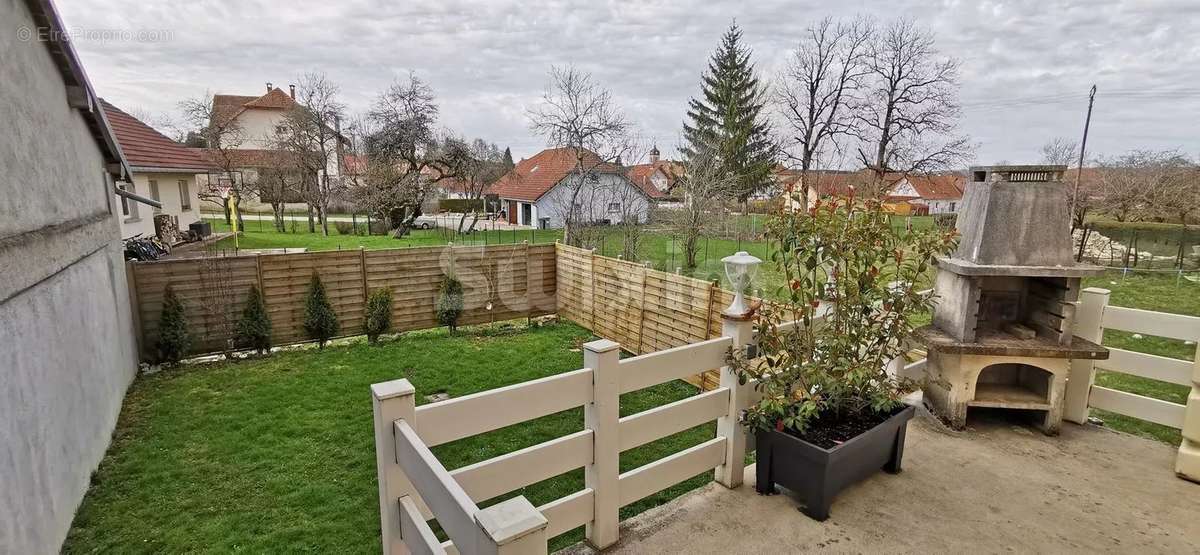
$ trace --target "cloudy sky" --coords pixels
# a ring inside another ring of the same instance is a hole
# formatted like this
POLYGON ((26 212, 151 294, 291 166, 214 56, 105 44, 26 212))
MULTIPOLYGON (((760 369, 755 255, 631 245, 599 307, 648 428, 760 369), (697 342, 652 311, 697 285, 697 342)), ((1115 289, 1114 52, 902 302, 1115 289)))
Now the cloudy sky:
POLYGON ((818 0, 717 1, 713 0, 566 1, 360 0, 267 2, 261 1, 56 0, 92 81, 101 95, 128 111, 173 114, 178 101, 206 93, 258 94, 268 81, 284 88, 304 72, 320 70, 338 83, 351 110, 362 110, 393 80, 413 71, 434 86, 442 111, 441 124, 468 138, 478 136, 511 148, 518 159, 540 150, 545 142, 528 131, 525 109, 543 93, 549 66, 569 63, 588 71, 611 91, 644 136, 673 153, 688 98, 698 93, 700 75, 722 32, 735 17, 764 77, 776 72, 807 25, 823 16, 850 17, 860 13, 883 19, 908 16, 934 32, 940 51, 962 59, 961 99, 964 109, 961 128, 978 143, 976 163, 1037 162, 1039 146, 1053 136, 1078 137, 1082 131, 1088 87, 1099 86, 1088 152, 1115 154, 1132 148, 1179 149, 1195 157, 1200 149, 1200 0, 848 0, 836 3, 818 0))

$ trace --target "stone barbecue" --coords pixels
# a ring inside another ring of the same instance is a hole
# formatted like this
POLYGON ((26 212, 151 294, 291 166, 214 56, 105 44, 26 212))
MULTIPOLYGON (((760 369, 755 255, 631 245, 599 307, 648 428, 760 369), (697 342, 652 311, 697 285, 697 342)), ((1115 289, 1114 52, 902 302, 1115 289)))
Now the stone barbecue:
POLYGON ((1063 176, 1066 166, 973 166, 956 223, 961 241, 952 256, 938 258, 935 285, 936 305, 932 325, 917 330, 928 349, 924 395, 930 409, 954 428, 964 428, 970 407, 1027 410, 1037 415, 1039 428, 1047 434, 1056 434, 1061 424, 1065 386, 1072 359, 1107 359, 1107 349, 1072 335, 1082 277, 1103 272, 1100 267, 1075 263, 1067 222, 1068 206, 1063 176))

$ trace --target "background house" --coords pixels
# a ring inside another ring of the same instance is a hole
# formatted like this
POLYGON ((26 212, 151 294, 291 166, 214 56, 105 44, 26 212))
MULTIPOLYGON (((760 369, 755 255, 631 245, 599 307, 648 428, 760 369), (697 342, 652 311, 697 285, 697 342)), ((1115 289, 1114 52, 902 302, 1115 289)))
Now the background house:
POLYGON ((655 145, 649 153, 649 163, 629 166, 628 175, 630 180, 645 191, 651 199, 661 199, 673 196, 679 180, 683 177, 685 170, 681 163, 668 160, 662 160, 658 149, 655 145))
POLYGON ((81 499, 110 442, 126 390, 137 372, 137 352, 119 224, 120 207, 114 201, 115 182, 131 173, 77 55, 67 37, 71 36, 49 1, 0 2, 0 102, 0 114, 4 114, 5 136, 0 142, 0 165, 6 174, 0 199, 0 322, 0 554, 59 553, 81 499))
POLYGON ((212 167, 198 152, 173 141, 134 117, 102 99, 100 103, 133 173, 132 178, 118 183, 119 188, 158 200, 163 208, 151 208, 120 197, 115 197, 121 212, 121 236, 126 238, 139 234, 146 237, 157 236, 169 243, 179 242, 180 236, 172 230, 186 231, 189 225, 201 219, 198 174, 204 174, 212 167), (164 220, 169 220, 170 225, 164 225, 164 220))
POLYGON ((965 176, 954 173, 948 174, 924 175, 911 175, 899 177, 891 186, 888 196, 889 204, 894 206, 909 205, 908 211, 897 209, 898 212, 926 213, 931 214, 955 213, 961 203, 966 181, 965 176))
POLYGON ((624 221, 646 222, 649 218, 653 186, 639 187, 628 178, 628 168, 602 161, 595 153, 585 151, 583 164, 588 170, 584 183, 578 185, 578 194, 575 194, 579 177, 575 172, 577 158, 572 148, 551 148, 520 162, 491 186, 488 193, 497 195, 509 223, 530 226, 555 228, 562 227, 571 211, 577 211, 577 221, 618 223, 624 221), (572 207, 572 195, 575 201, 572 207))
MULTIPOLYGON (((231 120, 235 123, 240 142, 228 146, 230 160, 236 167, 236 176, 209 175, 201 178, 202 186, 209 187, 210 180, 215 184, 222 180, 231 178, 247 183, 254 183, 265 168, 276 167, 290 154, 280 149, 277 139, 278 134, 285 124, 288 112, 296 108, 295 85, 289 85, 289 93, 267 82, 267 92, 261 96, 245 95, 214 94, 212 98, 212 119, 225 123, 231 120)), ((328 152, 332 153, 324 163, 324 170, 330 179, 340 179, 344 174, 345 153, 336 145, 329 145, 328 152)), ((217 165, 219 171, 223 165, 218 157, 211 154, 207 158, 217 165)), ((251 202, 243 202, 243 209, 262 209, 251 202)), ((300 198, 297 193, 288 202, 299 202, 300 198)))

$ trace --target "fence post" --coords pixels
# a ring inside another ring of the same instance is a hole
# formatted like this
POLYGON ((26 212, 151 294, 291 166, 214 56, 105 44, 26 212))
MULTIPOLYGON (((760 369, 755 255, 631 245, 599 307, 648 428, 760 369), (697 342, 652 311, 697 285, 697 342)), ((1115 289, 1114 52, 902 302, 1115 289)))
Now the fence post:
MULTIPOLYGON (((728 488, 737 488, 743 483, 746 449, 746 432, 740 421, 740 415, 747 402, 750 387, 741 385, 732 366, 726 365, 720 368, 720 387, 728 388, 730 392, 727 411, 718 421, 717 436, 727 438, 724 463, 715 469, 715 480, 728 488)), ((733 338, 732 348, 736 350, 744 349, 753 342, 753 324, 749 315, 732 315, 722 312, 722 336, 733 338)))
POLYGON ((403 554, 408 552, 401 537, 400 510, 399 499, 407 494, 417 501, 417 494, 396 459, 394 421, 401 419, 413 422, 415 417, 415 389, 407 379, 401 379, 371 385, 374 424, 382 540, 384 555, 403 554))
POLYGON ((1184 423, 1181 431, 1183 438, 1177 458, 1175 471, 1179 477, 1195 482, 1200 482, 1200 347, 1198 345, 1193 369, 1191 389, 1186 403, 1184 423))
MULTIPOLYGON (((1079 424, 1086 424, 1089 414, 1089 402, 1090 390, 1094 382, 1095 374, 1095 365, 1093 360, 1073 359, 1071 363, 1064 400, 1064 419, 1079 424)), ((1110 291, 1105 289, 1089 287, 1082 290, 1078 307, 1075 314, 1074 335, 1086 340, 1101 344, 1103 337, 1102 316, 1109 301, 1110 291)))
POLYGON ((618 481, 619 477, 619 361, 620 346, 616 342, 602 339, 584 344, 584 367, 592 369, 593 381, 593 400, 585 406, 585 429, 591 430, 593 435, 593 462, 585 468, 585 486, 593 491, 594 507, 594 518, 586 527, 586 540, 597 549, 603 549, 615 543, 618 539, 619 505, 618 481))
POLYGON ((545 555, 548 551, 547 520, 523 495, 505 501, 481 510, 475 515, 476 522, 484 534, 485 544, 481 546, 481 553, 488 555, 545 555))

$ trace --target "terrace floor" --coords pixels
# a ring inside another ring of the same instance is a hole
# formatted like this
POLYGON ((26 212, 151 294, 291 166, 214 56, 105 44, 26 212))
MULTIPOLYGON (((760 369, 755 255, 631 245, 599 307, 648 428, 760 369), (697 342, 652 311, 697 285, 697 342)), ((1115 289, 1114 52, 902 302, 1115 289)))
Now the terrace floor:
MULTIPOLYGON (((992 416, 972 421, 967 432, 951 432, 926 415, 911 421, 901 475, 880 474, 843 492, 834 502, 829 520, 820 524, 797 511, 798 503, 787 495, 763 496, 755 494, 753 467, 747 469, 746 485, 733 491, 714 483, 622 523, 621 542, 605 553, 784 553, 804 551, 841 552, 1127 552, 1200 553, 1200 485, 1178 479, 1173 472, 1175 449, 1169 445, 1092 426, 1064 424, 1061 436, 1049 438, 1027 427, 992 416)), ((585 553, 589 550, 577 545, 568 552, 585 553)))

